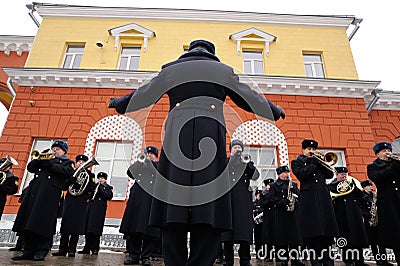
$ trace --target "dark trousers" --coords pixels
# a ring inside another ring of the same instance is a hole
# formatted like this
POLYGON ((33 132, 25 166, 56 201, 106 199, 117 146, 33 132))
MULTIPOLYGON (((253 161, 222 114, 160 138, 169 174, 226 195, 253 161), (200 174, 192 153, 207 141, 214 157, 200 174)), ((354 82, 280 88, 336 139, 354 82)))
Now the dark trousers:
POLYGON ((319 237, 309 238, 304 238, 304 242, 306 247, 309 249, 310 259, 312 266, 318 266, 322 265, 327 266, 332 266, 334 265, 334 261, 332 257, 330 255, 328 251, 329 251, 329 247, 333 244, 333 237, 327 236, 323 236, 319 237), (322 251, 325 250, 325 252, 322 251))
POLYGON ((225 242, 224 243, 224 253, 225 257, 226 265, 233 265, 234 263, 234 245, 235 243, 240 244, 239 251, 238 249, 238 254, 240 259, 240 263, 241 265, 250 262, 251 258, 250 253, 250 243, 246 241, 227 241, 225 242))
POLYGON ((220 233, 209 225, 203 225, 201 224, 188 226, 184 224, 176 223, 169 223, 162 231, 162 238, 163 254, 165 266, 212 266, 217 256, 218 245, 220 240, 220 233), (187 239, 187 234, 190 230, 190 254, 188 258, 187 239))
POLYGON ((65 253, 75 253, 79 238, 79 235, 73 235, 63 234, 62 232, 61 236, 60 241, 59 251, 65 253))
POLYGON ((263 255, 263 252, 259 250, 263 250, 262 239, 262 229, 263 223, 259 223, 261 224, 254 224, 254 238, 255 250, 257 258, 260 256, 258 255, 263 255))
POLYGON ((53 243, 53 239, 51 235, 51 237, 47 237, 36 234, 32 232, 26 231, 28 232, 24 232, 24 248, 23 255, 26 256, 46 256, 51 248, 53 243))
POLYGON ((129 248, 129 256, 133 259, 147 259, 152 255, 153 251, 152 249, 154 245, 152 242, 154 241, 154 238, 145 234, 141 233, 130 233, 127 242, 129 242, 128 246, 129 248))
POLYGON ((153 258, 161 258, 162 256, 162 242, 161 238, 153 238, 151 242, 151 248, 152 252, 150 256, 153 258))
POLYGON ((363 249, 362 248, 348 247, 347 247, 342 249, 343 255, 342 253, 343 260, 345 263, 354 262, 356 266, 357 265, 360 265, 364 263, 363 249), (354 250, 353 251, 357 250, 359 252, 349 252, 350 250, 354 250))
POLYGON ((217 258, 222 259, 223 259, 224 255, 223 243, 221 241, 218 246, 218 249, 217 258))
POLYGON ((85 243, 84 250, 88 251, 89 250, 94 251, 98 251, 100 248, 100 241, 101 235, 97 235, 89 233, 88 233, 86 234, 85 235, 85 243))

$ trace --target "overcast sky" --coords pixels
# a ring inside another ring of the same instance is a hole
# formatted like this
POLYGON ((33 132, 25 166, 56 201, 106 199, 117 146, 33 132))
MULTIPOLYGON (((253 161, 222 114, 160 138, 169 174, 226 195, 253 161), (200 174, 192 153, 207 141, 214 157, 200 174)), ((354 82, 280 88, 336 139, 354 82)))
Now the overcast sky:
MULTIPOLYGON (((381 81, 380 88, 387 90, 400 90, 400 86, 396 81, 399 67, 394 64, 400 62, 399 42, 400 38, 397 32, 399 24, 397 20, 399 10, 395 1, 382 0, 378 2, 361 0, 301 0, 253 1, 219 0, 181 1, 175 0, 161 1, 149 0, 143 1, 121 0, 108 1, 102 0, 54 0, 46 3, 97 6, 110 6, 164 8, 199 9, 241 11, 268 13, 313 15, 351 15, 364 19, 358 31, 351 41, 351 45, 359 77, 362 80, 381 81)), ((0 10, 0 35, 25 35, 32 36, 36 34, 37 28, 29 16, 25 5, 32 2, 17 0, 4 1, 0 10)), ((1 120, 5 113, 4 109, 0 107, 0 130, 2 126, 1 120)))

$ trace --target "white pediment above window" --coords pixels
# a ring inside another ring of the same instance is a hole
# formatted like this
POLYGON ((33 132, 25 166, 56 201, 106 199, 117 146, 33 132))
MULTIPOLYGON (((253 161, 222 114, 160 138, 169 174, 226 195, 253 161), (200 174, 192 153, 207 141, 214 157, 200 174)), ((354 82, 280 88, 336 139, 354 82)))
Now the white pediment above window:
POLYGON ((119 45, 120 39, 121 37, 142 38, 143 38, 144 43, 143 47, 143 51, 146 52, 147 48, 148 40, 154 37, 155 37, 155 32, 148 29, 135 23, 131 23, 129 24, 124 25, 110 29, 109 30, 109 34, 115 37, 115 43, 114 50, 117 50, 119 45))
POLYGON ((265 52, 268 57, 269 53, 269 44, 277 39, 276 38, 276 37, 270 34, 253 27, 248 29, 247 29, 230 35, 229 38, 237 43, 237 51, 238 55, 240 54, 240 50, 242 40, 243 41, 249 41, 264 42, 265 44, 265 52))

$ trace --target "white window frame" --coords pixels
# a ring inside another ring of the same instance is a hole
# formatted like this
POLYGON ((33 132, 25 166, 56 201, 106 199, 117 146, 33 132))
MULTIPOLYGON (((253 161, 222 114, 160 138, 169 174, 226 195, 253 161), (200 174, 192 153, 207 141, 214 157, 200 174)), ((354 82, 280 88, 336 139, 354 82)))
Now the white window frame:
MULTIPOLYGON (((132 142, 115 141, 101 140, 97 140, 96 143, 95 159, 98 161, 100 165, 102 161, 106 161, 110 163, 110 165, 108 171, 104 171, 106 172, 108 176, 107 181, 111 186, 113 178, 112 174, 114 163, 115 162, 113 161, 126 159, 126 170, 129 168, 131 160, 131 156, 127 156, 127 158, 115 158, 116 148, 118 143, 130 144, 130 148, 132 146, 132 142), (100 142, 108 143, 112 143, 114 144, 113 153, 111 154, 107 154, 107 156, 101 156, 97 155, 97 146, 98 148, 100 142)), ((115 196, 111 199, 116 201, 125 200, 127 195, 128 182, 129 180, 127 175, 125 175, 126 179, 126 190, 124 196, 119 197, 114 195, 115 196)), ((98 166, 94 165, 93 168, 93 173, 98 174, 99 170, 98 171, 98 166)), ((114 185, 114 192, 116 188, 114 185)))
MULTIPOLYGON (((22 181, 21 180, 21 185, 18 192, 18 195, 20 195, 25 187, 27 187, 29 183, 25 185, 26 182, 29 181, 29 182, 34 178, 34 174, 29 172, 27 169, 27 167, 25 167, 25 169, 22 181), (28 180, 28 175, 31 175, 31 178, 28 180)), ((48 141, 49 143, 48 149, 49 148, 50 150, 52 142, 60 139, 53 139, 39 138, 35 138, 31 147, 30 153, 29 154, 29 158, 26 165, 27 166, 31 160, 31 154, 33 150, 37 150, 38 148, 35 147, 38 141, 48 141)), ((42 152, 42 150, 39 150, 39 152, 42 152)), ((62 140, 66 141, 65 139, 62 140)))
POLYGON ((243 68, 243 72, 246 74, 259 75, 264 75, 265 73, 265 64, 264 60, 263 51, 261 50, 243 50, 242 53, 243 68), (263 67, 262 73, 256 73, 255 70, 255 62, 261 62, 263 67), (245 62, 250 62, 251 72, 252 73, 246 73, 245 70, 245 62), (257 54, 261 56, 261 58, 244 58, 249 54, 257 54))
POLYGON ((119 63, 118 69, 121 70, 138 70, 139 63, 140 61, 140 57, 141 47, 133 46, 123 46, 121 50, 120 58, 119 63), (138 58, 138 62, 137 67, 136 69, 129 69, 129 68, 131 61, 134 58, 138 58), (123 55, 124 49, 130 50, 128 49, 137 50, 138 52, 138 54, 128 55, 123 55), (124 58, 126 57, 128 58, 127 63, 128 64, 124 67, 126 68, 121 69, 121 62, 123 58, 124 58))
POLYGON ((314 54, 306 53, 308 54, 303 54, 303 58, 305 70, 307 77, 320 78, 325 78, 325 70, 324 65, 322 60, 322 56, 319 54, 314 54), (316 61, 312 60, 309 61, 311 62, 306 62, 305 57, 312 57, 310 56, 317 57, 321 60, 316 61), (322 76, 319 76, 316 71, 316 66, 319 65, 322 69, 322 76), (312 76, 309 76, 307 75, 306 66, 311 66, 312 76))
MULTIPOLYGON (((257 158, 253 158, 254 156, 252 158, 252 160, 259 171, 260 172, 260 176, 263 180, 265 179, 264 176, 261 176, 261 173, 263 169, 269 169, 267 170, 273 169, 275 170, 277 166, 277 165, 270 164, 261 165, 260 161, 261 155, 261 153, 263 149, 268 150, 273 150, 274 152, 274 160, 275 164, 277 163, 277 154, 276 147, 274 146, 263 146, 259 147, 255 146, 246 146, 244 152, 245 155, 247 153, 254 154, 254 151, 257 155, 257 158)), ((275 178, 276 180, 276 176, 275 174, 275 178)))
POLYGON ((81 55, 83 59, 83 56, 85 45, 68 45, 65 53, 64 58, 62 65, 62 68, 67 69, 79 69, 80 67, 81 62, 78 64, 80 65, 74 68, 74 64, 77 55, 81 55), (69 47, 70 48, 82 48, 82 53, 80 53, 68 52, 69 47), (70 54, 72 57, 70 64, 67 66, 65 66, 65 62, 67 58, 70 54))

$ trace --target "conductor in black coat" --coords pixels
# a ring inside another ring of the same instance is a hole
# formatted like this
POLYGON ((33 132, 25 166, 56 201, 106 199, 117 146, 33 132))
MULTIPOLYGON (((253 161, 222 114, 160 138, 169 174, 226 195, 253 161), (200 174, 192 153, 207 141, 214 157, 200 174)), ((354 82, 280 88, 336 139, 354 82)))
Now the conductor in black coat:
POLYGON ((154 185, 156 175, 155 170, 158 166, 158 149, 153 146, 149 146, 144 149, 147 156, 144 162, 137 161, 128 169, 127 173, 130 178, 134 179, 135 182, 131 188, 119 231, 127 236, 127 243, 129 256, 124 262, 125 265, 129 265, 138 264, 140 258, 142 261, 142 265, 150 265, 150 257, 156 252, 154 251, 156 239, 160 238, 161 233, 159 228, 149 226, 150 208, 151 208, 152 196, 141 187, 142 182, 153 183, 154 185), (154 167, 149 167, 151 163, 154 167))
POLYGON ((400 160, 397 155, 397 159, 390 158, 392 155, 392 145, 387 142, 378 142, 373 146, 373 150, 377 157, 377 159, 367 166, 367 172, 368 176, 376 185, 378 193, 377 202, 378 214, 379 230, 382 237, 382 246, 393 249, 398 265, 400 262, 400 183, 400 160))
MULTIPOLYGON (((4 180, 0 185, 0 221, 2 216, 4 210, 7 198, 7 195, 12 195, 18 192, 18 177, 14 175, 11 169, 13 165, 11 163, 11 165, 7 167, 4 171, 0 171, 0 178, 3 173, 6 175, 4 180)), ((2 165, 6 160, 6 158, 1 158, 0 161, 0 165, 2 165)))
POLYGON ((284 165, 276 168, 276 171, 278 175, 278 179, 273 183, 271 185, 269 192, 267 196, 270 203, 276 207, 274 213, 276 236, 275 241, 277 258, 277 262, 281 260, 281 265, 286 266, 290 258, 291 262, 291 265, 304 266, 304 265, 299 259, 298 253, 303 242, 300 224, 300 207, 298 199, 300 198, 300 193, 296 182, 289 180, 290 170, 288 166, 284 165), (290 204, 293 204, 293 209, 290 209, 290 204), (292 196, 288 197, 289 192, 292 196))
POLYGON ((165 65, 160 73, 147 84, 130 94, 118 99, 112 99, 109 104, 120 113, 135 111, 155 103, 166 93, 170 99, 170 110, 165 125, 165 133, 158 171, 164 178, 156 180, 155 193, 162 196, 162 200, 153 200, 149 224, 163 228, 163 255, 166 266, 198 265, 207 266, 212 265, 217 256, 220 232, 232 229, 230 200, 228 176, 226 172, 226 131, 223 114, 223 103, 227 95, 241 108, 272 120, 276 120, 285 116, 283 110, 239 81, 238 76, 234 74, 232 68, 219 62, 215 54, 214 44, 204 40, 196 40, 191 43, 188 52, 181 55, 179 59, 165 65), (216 181, 218 176, 222 176, 223 186, 213 186, 211 182, 216 181), (187 236, 190 231, 190 254, 188 257, 187 236), (221 193, 224 187, 228 189, 221 193), (204 190, 204 193, 197 193, 204 190))
POLYGON ((240 265, 245 266, 251 265, 250 262, 251 258, 250 253, 250 245, 253 241, 253 229, 252 206, 252 193, 249 189, 249 183, 251 179, 254 180, 259 177, 259 173, 255 166, 253 161, 243 162, 242 158, 244 147, 243 143, 239 140, 233 140, 230 144, 230 148, 231 156, 228 164, 231 181, 234 183, 231 192, 232 218, 233 230, 221 233, 221 239, 224 243, 225 265, 234 265, 234 244, 240 244, 240 247, 238 251, 240 260, 240 265))
POLYGON ((352 177, 346 180, 348 171, 347 167, 335 167, 336 173, 337 171, 336 177, 328 186, 329 190, 334 193, 335 197, 333 198, 333 202, 336 220, 339 228, 340 237, 344 238, 347 242, 346 246, 342 247, 343 253, 343 261, 348 265, 365 266, 363 255, 363 248, 367 247, 367 238, 362 218, 362 211, 361 207, 363 203, 362 196, 362 191, 357 186, 352 177), (349 249, 358 250, 357 253, 348 252, 349 249), (348 191, 344 190, 343 187, 348 187, 348 191), (350 186, 343 186, 343 184, 347 185, 350 181, 350 186))
POLYGON ((321 253, 323 249, 328 250, 333 243, 334 239, 339 233, 330 193, 326 184, 326 179, 332 179, 334 171, 326 168, 311 155, 318 147, 318 142, 314 140, 303 140, 302 145, 303 153, 291 162, 292 171, 300 182, 301 222, 304 244, 309 248, 315 251, 316 256, 311 253, 311 262, 313 266, 323 264, 327 266, 333 265, 333 260, 328 252, 321 253))
MULTIPOLYGON (((80 235, 84 235, 87 215, 88 202, 93 195, 94 179, 95 175, 88 169, 83 171, 87 174, 86 178, 89 178, 87 182, 88 182, 85 188, 81 188, 83 192, 79 195, 72 195, 70 189, 66 194, 62 211, 62 218, 60 230, 61 235, 59 249, 57 252, 52 253, 53 256, 64 256, 68 254, 68 257, 75 257, 76 249, 80 235)), ((86 162, 90 159, 84 154, 77 155, 75 160, 76 164, 76 171, 86 162)), ((78 185, 77 189, 82 186, 77 184, 72 184, 78 185)))
POLYGON ((113 187, 106 182, 108 175, 104 172, 99 172, 97 175, 98 183, 95 184, 93 195, 89 202, 86 222, 85 233, 85 245, 83 250, 77 252, 80 254, 88 254, 92 251, 92 254, 97 255, 99 251, 100 247, 100 240, 103 230, 105 220, 106 216, 107 206, 107 201, 111 200, 113 196, 113 187))
POLYGON ((73 166, 74 162, 65 155, 68 150, 68 145, 65 141, 57 140, 53 142, 51 147, 54 158, 47 160, 34 159, 28 163, 27 170, 35 175, 30 183, 21 205, 14 223, 13 230, 24 235, 25 241, 23 255, 11 258, 14 260, 30 260, 43 261, 52 245, 53 236, 56 231, 56 227, 60 197, 63 189, 66 185, 73 174, 74 170, 73 166))

